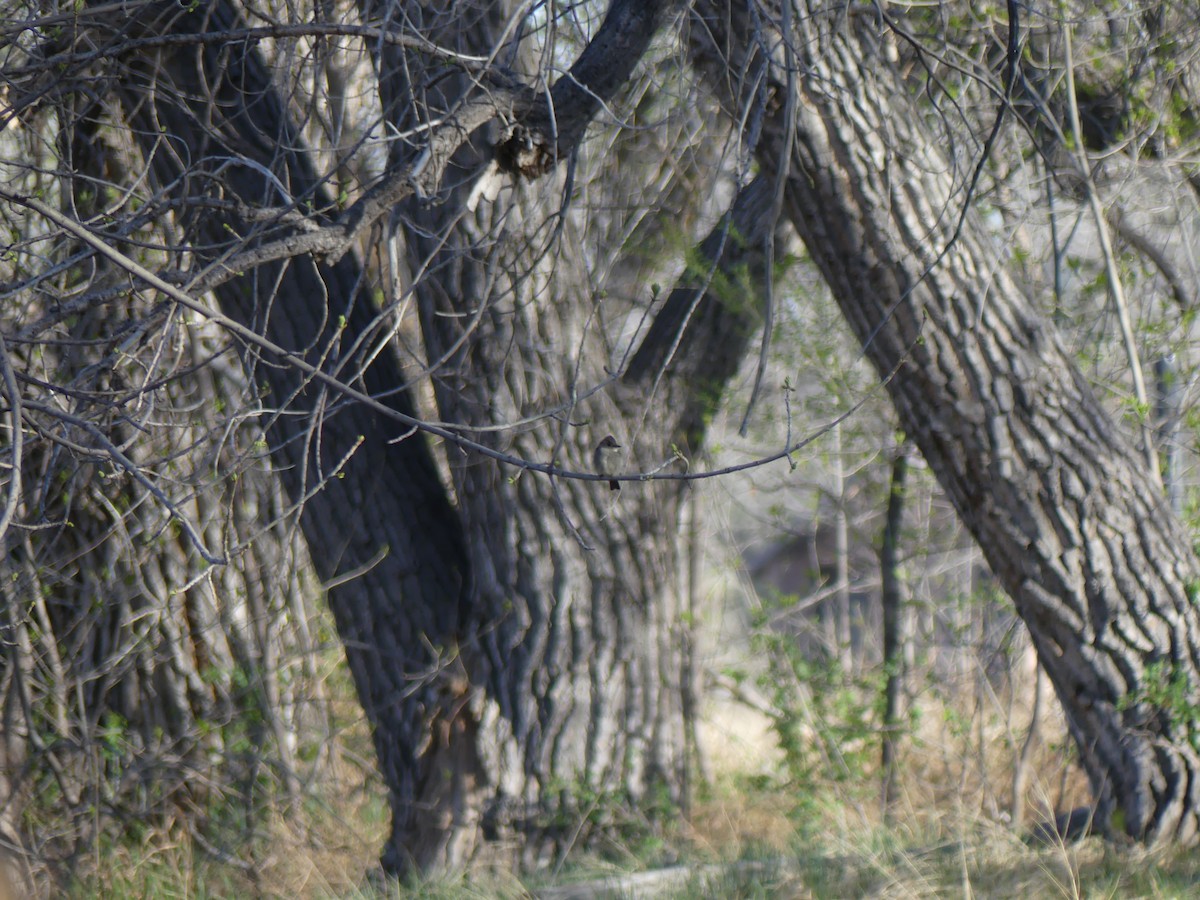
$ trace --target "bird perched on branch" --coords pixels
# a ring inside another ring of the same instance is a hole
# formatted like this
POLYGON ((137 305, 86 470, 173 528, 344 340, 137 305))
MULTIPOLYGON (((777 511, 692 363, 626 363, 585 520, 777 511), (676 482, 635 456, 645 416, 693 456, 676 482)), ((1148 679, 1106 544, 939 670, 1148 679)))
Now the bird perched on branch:
MULTIPOLYGON (((610 433, 601 441, 594 450, 593 459, 594 470, 600 475, 611 476, 616 474, 620 465, 621 451, 621 446, 610 433)), ((608 482, 610 491, 621 491, 621 486, 617 480, 613 479, 608 482)))

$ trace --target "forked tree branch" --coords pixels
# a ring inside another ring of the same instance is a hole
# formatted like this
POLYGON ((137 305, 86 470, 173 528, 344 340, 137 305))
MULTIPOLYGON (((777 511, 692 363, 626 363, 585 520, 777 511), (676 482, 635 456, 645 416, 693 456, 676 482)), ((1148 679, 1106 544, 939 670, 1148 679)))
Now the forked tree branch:
MULTIPOLYGON (((109 245, 82 225, 36 198, 19 196, 0 188, 0 200, 31 209, 86 243, 111 261, 182 306, 194 312, 248 344, 266 352, 341 395, 364 405, 380 415, 405 426, 437 436, 455 445, 517 468, 562 478, 592 481, 638 481, 665 480, 686 481, 717 477, 759 467, 788 457, 854 415, 873 396, 869 393, 835 419, 798 440, 792 441, 778 451, 749 462, 706 471, 676 473, 659 471, 612 476, 576 471, 507 454, 470 439, 450 428, 407 415, 315 366, 238 322, 212 309, 109 245)), ((884 389, 895 373, 893 369, 878 385, 879 390, 884 389)))
MULTIPOLYGON (((574 151, 597 112, 621 89, 639 63, 653 37, 680 0, 614 0, 601 27, 572 66, 545 95, 494 70, 479 72, 476 57, 462 58, 421 38, 407 38, 378 29, 340 30, 365 37, 379 33, 381 39, 440 56, 481 76, 482 92, 469 98, 431 130, 424 150, 414 162, 389 173, 329 223, 305 225, 301 233, 290 233, 224 258, 198 278, 188 281, 191 291, 207 291, 255 267, 309 253, 335 262, 365 236, 370 227, 410 196, 429 197, 438 192, 450 158, 480 127, 496 119, 516 123, 494 153, 502 171, 529 179, 543 176, 574 151)), ((91 62, 134 49, 191 43, 234 42, 255 39, 260 31, 278 33, 283 26, 266 29, 236 29, 130 38, 84 54, 64 52, 39 62, 37 69, 53 71, 52 63, 91 62)), ((280 223, 297 215, 294 204, 276 209, 261 209, 252 216, 258 221, 273 217, 280 223)), ((319 28, 301 25, 296 34, 319 34, 319 28)), ((184 277, 172 275, 168 280, 183 284, 184 277)), ((0 120, 0 128, 11 115, 11 109, 0 120)))

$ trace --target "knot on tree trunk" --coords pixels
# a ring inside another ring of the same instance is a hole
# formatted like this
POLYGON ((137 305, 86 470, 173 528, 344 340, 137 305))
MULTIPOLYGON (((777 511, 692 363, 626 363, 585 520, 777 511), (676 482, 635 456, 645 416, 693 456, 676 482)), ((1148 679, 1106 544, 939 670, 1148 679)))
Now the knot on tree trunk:
POLYGON ((557 159, 557 155, 553 140, 539 127, 524 125, 515 125, 507 137, 496 146, 495 158, 500 169, 507 173, 531 179, 539 178, 551 170, 557 159))

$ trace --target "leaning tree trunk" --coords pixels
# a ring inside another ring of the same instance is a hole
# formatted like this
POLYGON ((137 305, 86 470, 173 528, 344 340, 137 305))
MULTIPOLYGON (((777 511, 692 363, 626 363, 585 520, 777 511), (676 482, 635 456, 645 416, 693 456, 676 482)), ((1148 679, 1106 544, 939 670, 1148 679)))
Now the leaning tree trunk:
MULTIPOLYGON (((1196 708, 1200 677, 1200 620, 1195 613, 1200 571, 1191 543, 1142 457, 1099 404, 1046 320, 1016 286, 976 217, 968 214, 960 233, 955 230, 964 196, 952 179, 953 169, 883 50, 887 39, 873 14, 847 16, 844 5, 811 2, 794 11, 788 43, 796 94, 792 124, 785 119, 788 76, 773 59, 764 88, 773 95, 756 153, 768 175, 779 172, 788 146, 786 211, 890 392, 905 431, 917 444, 1026 622, 1042 663, 1057 691, 1093 789, 1100 825, 1149 841, 1174 839, 1193 843, 1200 834, 1200 759, 1196 708)), ((760 72, 762 46, 778 46, 779 32, 754 33, 766 21, 743 6, 702 3, 692 29, 694 57, 727 102, 739 104, 736 75, 760 72)))
MULTIPOLYGON (((421 810, 428 832, 449 829, 462 811, 456 807, 474 775, 470 746, 457 738, 472 726, 465 708, 467 689, 455 656, 463 565, 461 532, 425 439, 364 405, 347 402, 284 361, 245 346, 243 358, 254 382, 267 385, 269 442, 287 494, 300 509, 300 524, 319 578, 329 586, 328 596, 360 701, 371 724, 379 768, 393 800, 421 810)), ((273 206, 281 200, 278 185, 321 210, 330 206, 257 50, 243 41, 188 50, 153 51, 127 58, 118 93, 157 185, 182 211, 189 245, 204 262, 263 241, 262 224, 242 220, 221 201, 273 206)), ((403 415, 416 412, 398 360, 389 348, 374 352, 387 327, 372 302, 370 286, 353 252, 330 264, 305 256, 258 267, 213 291, 224 313, 283 348, 346 380, 403 415)), ((135 34, 181 34, 225 31, 242 24, 231 4, 219 2, 194 13, 169 3, 141 8, 135 34)), ((384 857, 397 870, 409 860, 384 857)))

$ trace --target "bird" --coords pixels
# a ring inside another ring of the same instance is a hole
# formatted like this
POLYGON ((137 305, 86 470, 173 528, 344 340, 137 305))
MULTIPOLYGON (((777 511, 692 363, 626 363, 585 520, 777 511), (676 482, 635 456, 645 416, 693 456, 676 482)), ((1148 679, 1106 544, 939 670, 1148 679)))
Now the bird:
MULTIPOLYGON (((609 476, 616 474, 619 465, 621 454, 621 446, 611 434, 602 439, 594 450, 593 459, 594 468, 598 475, 609 476)), ((621 491, 620 482, 611 478, 608 483, 610 491, 621 491)))

